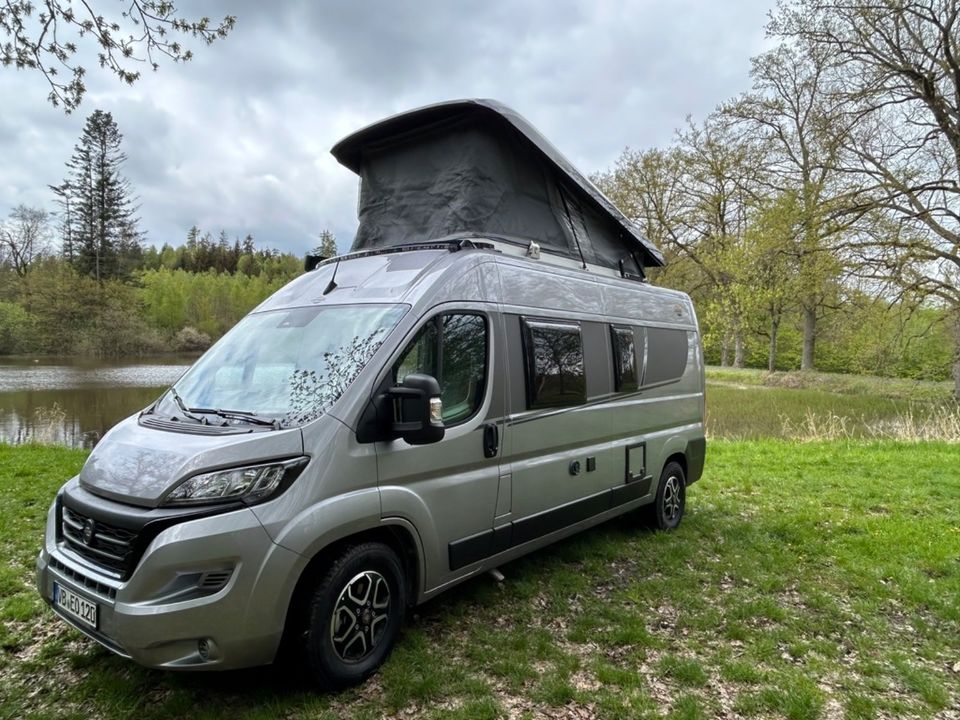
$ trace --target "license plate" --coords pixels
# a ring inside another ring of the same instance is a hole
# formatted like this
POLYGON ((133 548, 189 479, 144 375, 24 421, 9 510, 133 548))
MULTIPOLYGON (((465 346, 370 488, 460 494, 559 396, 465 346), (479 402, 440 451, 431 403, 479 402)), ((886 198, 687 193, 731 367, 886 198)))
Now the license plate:
POLYGON ((97 629, 98 611, 97 604, 54 582, 53 587, 53 599, 58 607, 71 617, 92 628, 97 629))

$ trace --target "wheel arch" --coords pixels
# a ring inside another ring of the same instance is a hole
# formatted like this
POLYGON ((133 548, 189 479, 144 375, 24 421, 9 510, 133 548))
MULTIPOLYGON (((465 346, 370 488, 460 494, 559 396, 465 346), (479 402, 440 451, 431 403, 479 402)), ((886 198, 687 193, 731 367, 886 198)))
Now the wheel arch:
POLYGON ((304 616, 309 598, 309 588, 321 578, 324 572, 347 548, 367 542, 380 542, 391 548, 400 559, 404 572, 406 601, 408 607, 416 603, 423 577, 422 560, 423 556, 415 527, 400 519, 386 519, 379 525, 355 532, 335 540, 317 550, 302 569, 290 595, 284 619, 284 630, 280 653, 287 649, 301 630, 301 620, 304 616))
MULTIPOLYGON (((688 463, 686 455, 684 452, 675 452, 665 458, 663 465, 663 469, 672 462, 677 462, 682 469, 684 474, 685 484, 688 484, 688 463)), ((663 471, 661 468, 661 475, 663 471)))

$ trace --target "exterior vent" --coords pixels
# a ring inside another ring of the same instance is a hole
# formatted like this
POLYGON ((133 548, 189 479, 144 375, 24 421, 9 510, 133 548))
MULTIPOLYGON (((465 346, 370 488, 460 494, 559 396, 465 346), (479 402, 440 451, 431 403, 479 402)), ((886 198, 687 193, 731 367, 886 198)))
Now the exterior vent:
POLYGON ((98 581, 74 570, 57 559, 51 556, 50 561, 50 565, 57 571, 82 586, 88 590, 111 600, 115 600, 117 592, 115 588, 98 581))
POLYGON ((141 415, 137 423, 143 426, 165 431, 201 435, 217 435, 248 434, 258 431, 271 430, 267 427, 243 426, 239 425, 235 426, 227 424, 221 425, 208 425, 199 423, 169 420, 147 415, 141 415))
POLYGON ((233 570, 225 570, 221 571, 210 571, 203 573, 197 586, 200 590, 210 593, 214 593, 219 591, 224 588, 229 581, 232 575, 233 570))

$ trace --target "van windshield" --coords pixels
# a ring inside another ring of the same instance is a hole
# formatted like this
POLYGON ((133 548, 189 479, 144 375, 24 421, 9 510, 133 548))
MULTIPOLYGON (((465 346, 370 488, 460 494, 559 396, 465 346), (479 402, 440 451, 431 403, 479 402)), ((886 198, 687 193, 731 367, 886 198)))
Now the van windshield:
POLYGON ((253 314, 244 318, 193 365, 162 398, 152 412, 190 421, 219 424, 265 421, 280 427, 297 426, 319 417, 338 399, 367 363, 406 311, 406 305, 352 305, 286 309, 253 314))

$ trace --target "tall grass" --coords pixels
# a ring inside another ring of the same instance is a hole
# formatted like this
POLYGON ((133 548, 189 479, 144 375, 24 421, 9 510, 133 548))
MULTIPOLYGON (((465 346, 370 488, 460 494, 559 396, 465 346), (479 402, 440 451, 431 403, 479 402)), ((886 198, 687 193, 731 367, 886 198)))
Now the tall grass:
POLYGON ((937 440, 955 443, 960 441, 960 405, 948 401, 930 402, 883 397, 873 394, 849 395, 820 390, 750 385, 736 385, 708 380, 707 395, 707 432, 711 438, 756 439, 771 437, 800 440, 867 439, 889 439, 907 441, 937 440))
POLYGON ((787 416, 781 416, 783 436, 794 440, 809 442, 863 438, 891 440, 903 442, 927 442, 936 441, 960 444, 960 407, 943 405, 932 408, 911 408, 892 417, 868 422, 864 420, 858 421, 831 411, 820 414, 808 409, 801 420, 797 421, 787 416))

